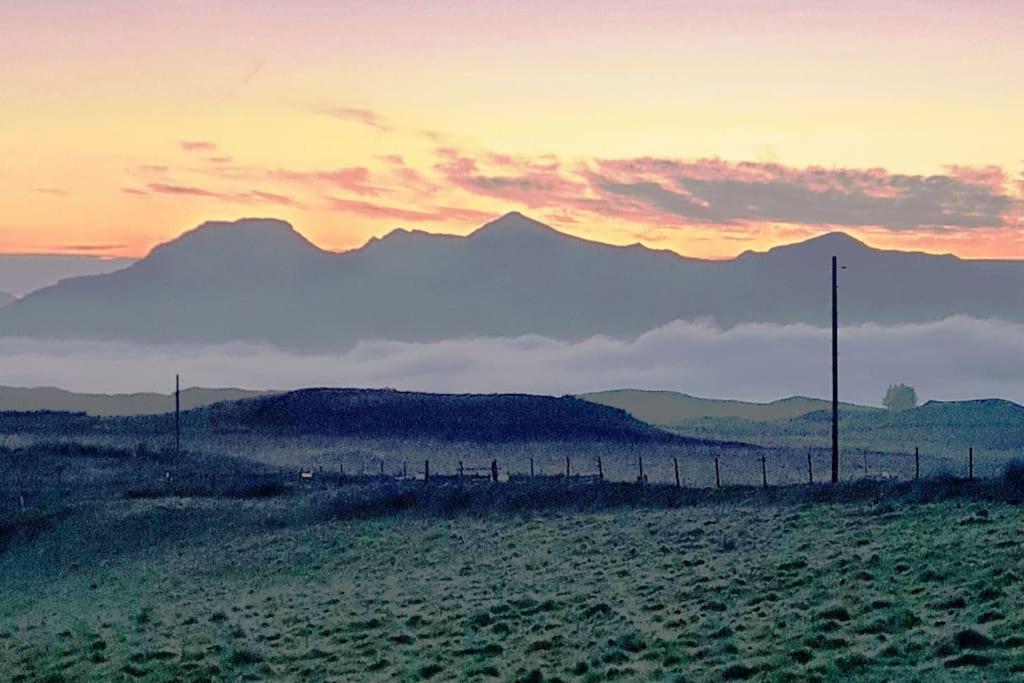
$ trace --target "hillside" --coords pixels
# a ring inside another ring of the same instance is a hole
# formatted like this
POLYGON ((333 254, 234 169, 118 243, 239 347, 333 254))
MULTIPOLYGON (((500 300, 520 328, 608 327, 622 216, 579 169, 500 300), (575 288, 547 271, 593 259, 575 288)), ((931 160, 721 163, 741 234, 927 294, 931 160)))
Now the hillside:
POLYGON ((429 438, 450 441, 506 442, 511 441, 600 441, 667 442, 680 438, 637 420, 623 411, 574 398, 507 394, 481 395, 454 395, 362 389, 306 389, 297 391, 220 404, 191 411, 185 417, 188 428, 223 433, 233 432, 401 439, 429 438))
POLYGON ((575 238, 513 212, 462 238, 400 229, 344 254, 320 250, 283 221, 260 219, 207 223, 157 248, 145 258, 117 272, 69 279, 32 293, 0 309, 0 336, 206 343, 240 340, 263 342, 294 350, 347 350, 361 340, 430 341, 465 337, 539 335, 567 341, 602 334, 627 338, 675 320, 710 319, 725 327, 745 322, 825 324, 828 318, 830 256, 837 255, 844 266, 842 322, 904 323, 937 320, 956 314, 1024 321, 1024 263, 975 260, 873 249, 839 232, 722 262, 694 259, 637 245, 620 247, 575 238))
MULTIPOLYGON (((790 397, 766 403, 700 398, 676 392, 624 389, 584 394, 578 397, 585 400, 622 409, 641 420, 662 427, 676 426, 687 421, 705 418, 735 418, 756 422, 796 418, 805 414, 831 408, 828 401, 803 397, 790 397)), ((874 410, 871 408, 842 403, 840 408, 845 411, 874 410)))
MULTIPOLYGON (((76 393, 52 387, 29 388, 9 387, 0 387, 0 411, 57 411, 83 413, 93 416, 115 416, 154 415, 174 410, 174 395, 154 393, 114 394, 92 394, 76 393)), ((180 397, 182 411, 205 406, 222 401, 231 401, 263 395, 269 392, 232 389, 189 388, 182 391, 180 397)))
POLYGON ((12 294, 8 292, 4 291, 0 291, 0 308, 1 308, 15 301, 16 297, 12 294))
MULTIPOLYGON (((1010 458, 1024 453, 1024 407, 1006 400, 986 399, 980 400, 949 402, 930 401, 917 408, 903 411, 890 411, 878 409, 847 408, 840 411, 840 440, 842 450, 911 453, 918 447, 928 456, 935 454, 960 458, 973 446, 980 457, 986 452, 999 452, 1010 458)), ((830 442, 831 410, 817 410, 794 417, 765 420, 745 419, 733 416, 703 416, 680 421, 671 427, 674 432, 698 438, 746 441, 763 445, 783 445, 793 448, 827 448, 830 442)))

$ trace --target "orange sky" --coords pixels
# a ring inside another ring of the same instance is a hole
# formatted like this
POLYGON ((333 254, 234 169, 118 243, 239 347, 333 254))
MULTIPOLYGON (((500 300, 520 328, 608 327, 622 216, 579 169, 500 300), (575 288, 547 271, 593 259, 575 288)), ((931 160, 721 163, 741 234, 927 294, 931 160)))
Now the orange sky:
POLYGON ((1024 131, 1019 120, 1024 107, 1024 8, 987 1, 802 3, 798 2, 584 2, 548 3, 279 2, 73 3, 42 0, 0 6, 0 251, 135 255, 205 220, 257 215, 283 217, 323 248, 348 249, 398 226, 461 234, 508 210, 518 210, 579 236, 616 243, 637 242, 699 256, 724 257, 841 228, 877 246, 957 253, 965 257, 1024 257, 1024 131))

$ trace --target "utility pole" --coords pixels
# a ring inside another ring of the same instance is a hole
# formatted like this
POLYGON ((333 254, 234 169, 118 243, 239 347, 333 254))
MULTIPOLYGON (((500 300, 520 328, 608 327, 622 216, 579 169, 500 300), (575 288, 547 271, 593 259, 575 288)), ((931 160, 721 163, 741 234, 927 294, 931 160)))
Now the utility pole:
POLYGON ((837 292, 837 256, 832 256, 831 268, 832 278, 832 435, 832 444, 831 477, 832 483, 839 483, 839 452, 838 411, 838 315, 837 292))
POLYGON ((180 457, 180 375, 176 374, 175 405, 175 453, 176 457, 180 457))

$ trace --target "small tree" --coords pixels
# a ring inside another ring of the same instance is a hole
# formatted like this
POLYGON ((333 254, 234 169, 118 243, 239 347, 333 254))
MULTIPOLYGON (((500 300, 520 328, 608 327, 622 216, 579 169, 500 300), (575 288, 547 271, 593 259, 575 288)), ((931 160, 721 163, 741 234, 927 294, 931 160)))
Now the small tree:
POLYGON ((900 382, 900 384, 889 385, 882 402, 887 409, 895 411, 911 409, 917 406, 917 396, 914 388, 900 382))

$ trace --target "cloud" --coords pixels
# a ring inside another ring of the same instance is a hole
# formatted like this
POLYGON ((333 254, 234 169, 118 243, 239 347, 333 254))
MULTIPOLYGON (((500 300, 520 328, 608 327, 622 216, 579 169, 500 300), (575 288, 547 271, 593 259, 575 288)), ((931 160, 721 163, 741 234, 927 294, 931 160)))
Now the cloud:
POLYGON ((918 230, 939 231, 1010 226, 1024 213, 1024 200, 1007 174, 997 166, 948 166, 945 173, 932 175, 899 174, 880 168, 861 169, 787 166, 774 162, 729 162, 718 159, 689 160, 662 158, 593 159, 568 169, 551 155, 526 158, 487 152, 473 154, 447 147, 436 150, 438 161, 433 167, 447 183, 471 194, 501 199, 527 208, 582 212, 654 226, 712 225, 742 231, 748 225, 771 223, 798 226, 876 227, 892 231, 918 230))
POLYGON ((45 194, 53 196, 58 196, 63 197, 69 194, 67 190, 61 188, 43 187, 37 187, 32 190, 38 193, 45 194))
MULTIPOLYGON (((147 188, 150 193, 218 199, 224 201, 246 204, 262 203, 283 206, 301 206, 299 202, 285 195, 259 190, 251 190, 244 192, 222 192, 194 186, 188 186, 166 183, 148 183, 147 188)), ((140 191, 125 188, 121 191, 140 195, 140 191)))
POLYGON ((220 198, 225 198, 226 195, 213 191, 199 187, 178 185, 166 183, 150 183, 146 186, 150 192, 158 194, 183 195, 190 196, 220 198))
MULTIPOLYGON (((574 344, 538 337, 463 339, 433 343, 363 342, 347 353, 335 355, 295 355, 262 345, 240 343, 203 347, 0 339, 0 360, 5 368, 4 384, 22 386, 55 385, 78 391, 120 392, 168 389, 168 378, 180 371, 189 385, 284 389, 311 386, 395 387, 403 389, 450 392, 519 392, 559 394, 625 387, 677 390, 697 395, 752 400, 769 400, 791 395, 829 396, 829 330, 802 325, 742 325, 723 330, 706 323, 676 322, 631 339, 594 338, 574 344)), ((868 325, 843 328, 841 340, 842 400, 878 405, 888 384, 903 381, 915 387, 923 400, 999 397, 1024 403, 1024 324, 956 317, 934 323, 893 326, 868 325)))
POLYGON ((212 152, 217 149, 217 145, 214 143, 206 141, 180 141, 179 144, 180 148, 184 151, 193 152, 212 152))
POLYGON ((593 191, 613 205, 619 200, 651 213, 695 222, 724 224, 743 221, 846 226, 876 226, 894 230, 993 227, 1005 226, 1005 217, 1018 203, 1008 192, 1005 174, 991 167, 976 169, 957 167, 945 175, 898 175, 882 169, 828 169, 821 167, 794 168, 779 164, 750 162, 732 163, 710 158, 691 162, 667 159, 597 160, 588 174, 593 191))
POLYGON ((360 200, 352 200, 333 197, 326 197, 331 209, 360 216, 366 218, 386 218, 412 222, 470 222, 481 223, 496 217, 491 213, 456 207, 436 207, 425 210, 414 210, 377 204, 360 200))
POLYGON ((576 204, 586 188, 585 184, 562 173, 558 161, 549 156, 533 159, 513 157, 507 155, 487 154, 480 160, 466 155, 453 148, 441 148, 436 151, 442 160, 433 167, 450 183, 469 192, 515 202, 530 208, 551 207, 576 204), (480 161, 498 170, 493 173, 482 171, 480 161))
POLYGON ((362 108, 336 107, 325 110, 323 113, 337 119, 354 122, 383 131, 389 131, 393 128, 384 117, 372 110, 362 108))
POLYGON ((56 251, 93 252, 107 252, 126 249, 128 245, 123 243, 110 243, 106 244, 72 244, 58 245, 50 248, 56 251))
POLYGON ((378 196, 384 192, 381 188, 375 187, 369 184, 369 170, 365 167, 348 167, 331 170, 305 171, 296 171, 281 169, 270 170, 266 172, 267 177, 273 180, 319 186, 324 186, 342 189, 360 196, 378 196))

